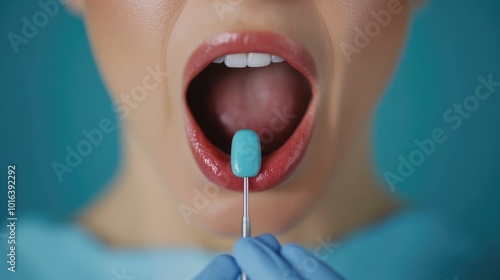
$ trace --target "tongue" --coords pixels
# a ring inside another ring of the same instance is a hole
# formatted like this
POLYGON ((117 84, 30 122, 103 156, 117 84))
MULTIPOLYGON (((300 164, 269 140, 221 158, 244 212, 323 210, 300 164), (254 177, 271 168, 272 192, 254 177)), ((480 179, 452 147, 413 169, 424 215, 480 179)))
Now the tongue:
POLYGON ((310 89, 309 84, 303 76, 286 63, 280 63, 261 68, 252 68, 236 69, 228 68, 222 65, 214 65, 209 69, 210 74, 204 85, 204 90, 199 91, 204 97, 199 104, 204 108, 195 108, 205 112, 197 119, 207 137, 217 146, 229 154, 231 139, 235 132, 244 128, 252 129, 257 132, 261 140, 264 155, 268 154, 280 147, 291 135, 300 122, 307 108, 310 97, 310 89))

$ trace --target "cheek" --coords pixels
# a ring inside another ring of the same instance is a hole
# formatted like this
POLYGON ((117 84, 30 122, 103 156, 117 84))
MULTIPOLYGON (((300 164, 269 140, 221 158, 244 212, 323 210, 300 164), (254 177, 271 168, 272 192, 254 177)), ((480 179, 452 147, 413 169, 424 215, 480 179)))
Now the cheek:
POLYGON ((164 67, 165 61, 165 46, 176 17, 177 10, 175 6, 179 1, 152 0, 147 2, 127 0, 114 1, 104 0, 87 0, 85 17, 87 28, 100 69, 112 94, 123 93, 129 91, 135 85, 142 83, 145 71, 148 66, 154 67, 159 64, 164 67))
POLYGON ((334 55, 333 64, 335 72, 344 78, 350 77, 349 84, 353 83, 378 86, 369 92, 376 92, 380 85, 385 83, 397 60, 406 34, 408 20, 412 5, 403 0, 382 0, 380 1, 357 1, 353 3, 346 1, 340 1, 328 7, 329 11, 334 11, 334 16, 324 15, 326 24, 329 28, 334 55), (360 81, 360 78, 366 78, 366 81, 360 81))
MULTIPOLYGON (((155 166, 161 166, 165 173, 177 171, 179 166, 194 166, 185 137, 183 123, 181 118, 180 93, 171 89, 174 84, 179 84, 179 80, 168 75, 166 57, 168 40, 178 14, 182 8, 174 5, 177 1, 151 0, 147 1, 123 0, 118 1, 104 0, 88 0, 85 18, 88 32, 100 70, 114 103, 113 109, 124 125, 124 153, 131 153, 127 143, 136 137, 148 158, 155 166), (169 158, 178 159, 174 161, 169 158)), ((168 174, 170 178, 190 178, 188 186, 203 186, 203 182, 197 181, 188 175, 191 168, 184 168, 174 174, 168 174)), ((191 188, 180 189, 181 195, 192 196, 191 188)), ((169 182, 175 186, 183 186, 187 183, 169 182)))
POLYGON ((398 60, 405 38, 411 6, 408 1, 398 0, 370 1, 352 1, 339 0, 325 4, 323 16, 329 31, 333 48, 333 59, 331 68, 326 78, 328 85, 328 94, 324 99, 325 107, 324 114, 331 123, 339 123, 342 131, 357 129, 360 122, 364 121, 377 103, 387 84, 398 60), (342 122, 337 121, 342 118, 342 122))
POLYGON ((398 57, 401 45, 405 38, 407 23, 412 5, 408 1, 402 0, 358 1, 354 2, 343 0, 337 0, 320 5, 320 10, 328 30, 333 48, 333 55, 332 64, 336 73, 340 72, 346 76, 344 72, 360 72, 364 75, 369 72, 374 76, 387 76, 398 57), (370 70, 381 68, 377 71, 370 70))
POLYGON ((172 106, 174 94, 168 90, 171 83, 167 74, 166 65, 166 45, 178 14, 182 8, 178 6, 179 1, 168 1, 158 0, 142 1, 122 0, 118 1, 102 0, 87 0, 85 19, 87 29, 98 65, 114 103, 113 110, 117 113, 121 120, 143 138, 142 140, 152 147, 160 147, 165 144, 164 133, 158 132, 158 127, 169 130, 172 123, 177 123, 171 117, 177 113, 172 110, 179 106, 172 106), (158 124, 157 126, 143 124, 158 124), (152 137, 159 134, 161 137, 152 137))

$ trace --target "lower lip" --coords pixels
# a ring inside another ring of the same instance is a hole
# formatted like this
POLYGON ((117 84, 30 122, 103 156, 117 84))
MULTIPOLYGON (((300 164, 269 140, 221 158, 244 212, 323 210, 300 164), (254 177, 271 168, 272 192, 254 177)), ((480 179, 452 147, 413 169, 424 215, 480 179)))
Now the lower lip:
MULTIPOLYGON (((313 131, 316 106, 316 73, 312 57, 300 44, 286 37, 272 33, 256 32, 222 33, 204 42, 193 54, 189 60, 184 75, 184 100, 190 81, 216 58, 231 53, 246 53, 251 52, 276 53, 286 59, 288 63, 304 75, 310 82, 312 89, 312 96, 309 106, 300 123, 290 138, 277 150, 263 158, 260 173, 255 177, 249 179, 249 191, 262 191, 270 189, 281 183, 291 175, 300 162, 307 148, 313 131)), ((185 101, 185 120, 188 138, 193 154, 198 165, 206 177, 211 181, 221 187, 236 191, 243 191, 243 179, 235 176, 232 172, 229 155, 223 152, 211 143, 205 136, 192 115, 185 101)))

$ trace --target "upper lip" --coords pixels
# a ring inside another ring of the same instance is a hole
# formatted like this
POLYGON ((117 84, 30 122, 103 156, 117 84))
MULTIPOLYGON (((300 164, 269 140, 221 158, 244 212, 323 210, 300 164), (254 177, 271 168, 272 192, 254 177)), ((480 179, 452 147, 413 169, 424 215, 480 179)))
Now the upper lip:
POLYGON ((208 178, 219 186, 234 190, 242 190, 242 179, 234 176, 231 170, 229 155, 221 151, 210 142, 203 134, 190 111, 186 102, 187 90, 191 81, 215 59, 228 54, 239 53, 255 52, 276 54, 284 58, 291 66, 304 75, 311 85, 312 95, 310 104, 300 124, 284 145, 275 152, 263 158, 261 172, 255 177, 250 179, 250 191, 260 191, 274 187, 286 179, 299 163, 308 145, 312 132, 316 110, 317 90, 317 75, 314 61, 311 55, 301 44, 290 38, 276 33, 257 31, 247 31, 243 32, 224 32, 206 40, 195 50, 188 60, 183 77, 183 90, 184 94, 186 127, 191 148, 197 162, 203 172, 208 178), (289 152, 279 152, 284 149, 289 152))

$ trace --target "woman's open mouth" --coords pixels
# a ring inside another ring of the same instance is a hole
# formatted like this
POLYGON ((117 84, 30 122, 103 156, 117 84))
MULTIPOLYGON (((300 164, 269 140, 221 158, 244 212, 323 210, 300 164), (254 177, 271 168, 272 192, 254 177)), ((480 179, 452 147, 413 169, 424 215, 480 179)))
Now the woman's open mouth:
POLYGON ((302 159, 312 134, 316 108, 316 71, 313 60, 307 50, 292 39, 272 33, 256 32, 230 32, 220 34, 204 42, 190 57, 184 75, 184 86, 186 115, 185 122, 191 148, 197 163, 207 178, 219 186, 229 189, 241 191, 243 186, 242 179, 233 175, 230 164, 230 153, 232 136, 240 129, 253 129, 260 137, 262 152, 262 166, 259 175, 250 179, 250 191, 266 190, 276 186, 290 176, 302 159))

